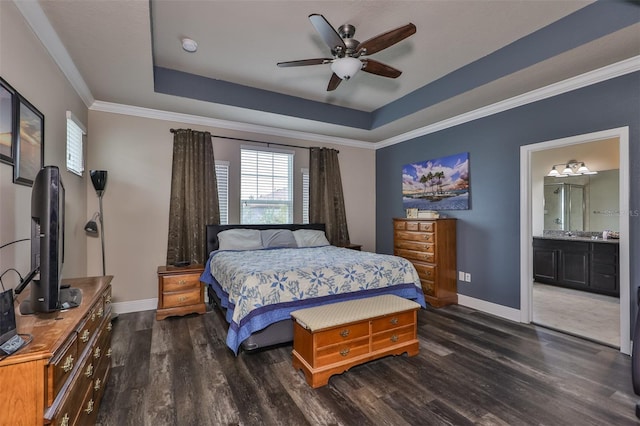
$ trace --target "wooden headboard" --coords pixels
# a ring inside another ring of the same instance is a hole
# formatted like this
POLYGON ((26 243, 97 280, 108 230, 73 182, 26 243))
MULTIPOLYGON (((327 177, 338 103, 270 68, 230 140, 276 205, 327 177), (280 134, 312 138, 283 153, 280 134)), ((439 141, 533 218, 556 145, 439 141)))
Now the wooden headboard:
POLYGON ((212 251, 217 250, 219 246, 218 233, 230 229, 255 229, 259 230, 274 229, 288 229, 293 231, 301 229, 308 229, 325 231, 325 224, 317 224, 241 224, 219 225, 214 224, 212 225, 206 225, 207 254, 211 253, 212 251))

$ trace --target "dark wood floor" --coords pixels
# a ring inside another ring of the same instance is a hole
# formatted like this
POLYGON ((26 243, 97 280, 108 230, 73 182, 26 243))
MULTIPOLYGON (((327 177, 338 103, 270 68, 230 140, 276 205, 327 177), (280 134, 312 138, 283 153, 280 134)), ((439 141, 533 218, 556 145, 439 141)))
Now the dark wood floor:
POLYGON ((121 315, 114 323, 112 370, 98 418, 100 425, 383 425, 618 425, 639 424, 634 414, 637 397, 632 393, 630 358, 613 349, 541 328, 510 322, 460 306, 447 307, 419 312, 420 355, 413 357, 389 357, 358 366, 341 375, 332 377, 328 386, 314 390, 307 385, 301 374, 291 368, 291 345, 251 354, 242 353, 236 358, 224 343, 225 328, 221 316, 216 312, 155 322, 153 311, 121 315))

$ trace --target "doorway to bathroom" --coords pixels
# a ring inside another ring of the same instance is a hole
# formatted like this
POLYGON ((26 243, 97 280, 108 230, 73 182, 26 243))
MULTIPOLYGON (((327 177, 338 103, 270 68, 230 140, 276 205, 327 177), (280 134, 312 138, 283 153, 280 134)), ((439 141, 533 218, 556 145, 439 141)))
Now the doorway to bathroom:
POLYGON ((628 127, 544 142, 521 147, 521 322, 536 324, 619 348, 624 354, 630 352, 629 233, 628 127), (599 172, 591 176, 548 177, 554 165, 571 162, 586 163, 590 170, 599 172), (602 240, 602 231, 611 231, 612 236, 620 236, 615 240, 602 240), (616 265, 601 265, 609 259, 615 259, 616 265), (538 271, 534 271, 534 263, 538 266, 538 271))

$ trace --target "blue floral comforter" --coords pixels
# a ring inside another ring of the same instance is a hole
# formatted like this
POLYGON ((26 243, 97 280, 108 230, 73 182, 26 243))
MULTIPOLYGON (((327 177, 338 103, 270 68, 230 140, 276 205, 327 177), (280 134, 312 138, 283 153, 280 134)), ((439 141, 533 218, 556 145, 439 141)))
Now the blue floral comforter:
POLYGON ((211 286, 227 309, 227 320, 230 324, 226 343, 237 355, 239 346, 251 333, 261 330, 270 324, 289 318, 293 310, 337 301, 368 297, 381 294, 393 294, 414 300, 425 308, 425 302, 417 272, 411 263, 405 259, 395 256, 364 252, 331 246, 305 248, 281 248, 245 251, 213 251, 200 280, 211 286))

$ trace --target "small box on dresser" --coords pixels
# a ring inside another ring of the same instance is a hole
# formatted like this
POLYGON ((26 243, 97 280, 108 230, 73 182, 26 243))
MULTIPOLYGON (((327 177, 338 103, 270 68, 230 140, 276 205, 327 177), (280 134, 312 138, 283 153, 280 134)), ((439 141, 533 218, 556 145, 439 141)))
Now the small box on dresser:
POLYGON ((450 218, 428 219, 413 219, 395 218, 394 223, 394 255, 406 258, 413 264, 418 273, 426 301, 435 308, 451 304, 457 304, 457 280, 456 273, 457 269, 456 252, 456 219, 450 218))
POLYGON ((159 266, 157 271, 158 279, 158 306, 156 314, 156 320, 162 320, 169 316, 181 316, 193 313, 202 314, 206 312, 206 306, 204 300, 204 287, 200 281, 200 277, 204 269, 203 265, 196 264, 183 267, 165 266, 159 266))

